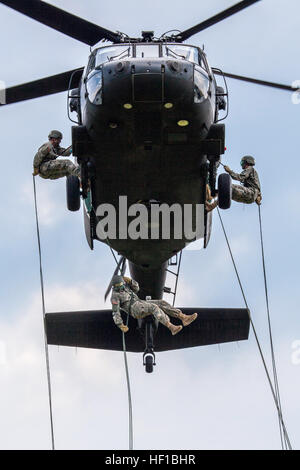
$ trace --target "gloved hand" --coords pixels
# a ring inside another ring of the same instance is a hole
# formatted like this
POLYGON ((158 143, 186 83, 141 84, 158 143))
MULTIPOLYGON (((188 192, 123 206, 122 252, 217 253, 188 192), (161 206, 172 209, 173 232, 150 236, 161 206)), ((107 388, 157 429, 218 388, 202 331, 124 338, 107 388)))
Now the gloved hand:
POLYGON ((127 331, 129 330, 128 326, 127 326, 123 324, 119 325, 119 327, 123 333, 129 332, 127 331))
POLYGON ((224 170, 228 173, 232 170, 226 165, 224 165, 224 170))
POLYGON ((255 201, 257 205, 261 205, 262 197, 261 195, 258 195, 255 201))
POLYGON ((131 278, 123 276, 124 282, 128 284, 132 283, 131 282, 131 278))
POLYGON ((34 176, 38 175, 39 173, 39 172, 38 168, 34 168, 34 170, 32 174, 34 176))

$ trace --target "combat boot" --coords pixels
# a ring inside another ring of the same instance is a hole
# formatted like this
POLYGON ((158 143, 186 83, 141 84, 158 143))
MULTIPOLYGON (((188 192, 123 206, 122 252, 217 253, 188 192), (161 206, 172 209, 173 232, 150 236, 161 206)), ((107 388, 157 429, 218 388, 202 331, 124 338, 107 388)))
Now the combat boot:
POLYGON ((175 325, 169 322, 166 325, 169 330, 171 331, 172 335, 175 335, 181 331, 183 327, 180 325, 175 325))
POLYGON ((187 326, 195 320, 197 320, 196 319, 198 315, 199 314, 195 313, 191 315, 186 315, 182 313, 181 312, 178 316, 182 322, 183 326, 187 326))
POLYGON ((209 212, 216 208, 218 204, 218 199, 213 200, 215 201, 210 202, 206 201, 205 206, 207 212, 209 212))

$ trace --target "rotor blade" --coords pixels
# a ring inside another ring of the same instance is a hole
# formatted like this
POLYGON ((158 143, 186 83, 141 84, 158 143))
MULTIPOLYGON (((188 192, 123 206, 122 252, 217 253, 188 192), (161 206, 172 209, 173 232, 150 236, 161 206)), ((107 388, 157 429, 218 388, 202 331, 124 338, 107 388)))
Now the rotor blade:
POLYGON ((6 96, 3 100, 0 100, 0 106, 15 103, 61 92, 78 87, 84 68, 80 68, 59 74, 51 76, 34 81, 8 88, 5 90, 0 91, 1 94, 6 96))
POLYGON ((102 39, 106 39, 113 42, 120 42, 120 35, 92 23, 45 2, 40 0, 0 0, 1 3, 37 21, 73 38, 91 46, 92 46, 102 39))
POLYGON ((127 261, 125 257, 122 258, 124 258, 123 261, 121 268, 121 275, 124 276, 125 274, 126 269, 127 265, 126 261, 127 261))
POLYGON ((123 256, 121 256, 116 268, 111 279, 111 280, 105 293, 104 300, 106 301, 112 287, 112 281, 114 276, 117 275, 119 270, 121 270, 122 277, 125 272, 126 266, 126 258, 123 256))
POLYGON ((204 30, 213 25, 223 20, 244 9, 261 0, 244 0, 223 11, 216 15, 180 33, 175 36, 176 40, 180 41, 184 41, 193 35, 204 30))
POLYGON ((298 88, 293 87, 289 85, 281 84, 278 83, 261 80, 249 77, 237 75, 229 73, 218 71, 220 70, 213 69, 214 74, 222 76, 223 75, 226 77, 234 79, 251 83, 270 87, 288 91, 294 92, 298 90, 298 88))

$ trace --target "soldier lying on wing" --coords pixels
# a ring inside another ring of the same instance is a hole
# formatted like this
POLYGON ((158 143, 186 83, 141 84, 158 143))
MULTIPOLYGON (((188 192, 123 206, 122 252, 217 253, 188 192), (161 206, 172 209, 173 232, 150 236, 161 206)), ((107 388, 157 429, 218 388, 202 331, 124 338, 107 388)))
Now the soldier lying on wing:
POLYGON ((79 166, 66 159, 57 160, 57 157, 62 156, 70 156, 72 152, 72 148, 70 147, 66 149, 59 146, 63 137, 62 132, 53 129, 48 136, 49 141, 41 146, 35 156, 33 164, 34 170, 33 175, 35 176, 39 174, 43 179, 55 179, 71 175, 79 177, 80 175, 80 170, 79 166))
POLYGON ((113 319, 116 325, 125 333, 128 331, 128 327, 124 325, 120 310, 121 309, 130 314, 134 319, 142 319, 149 315, 153 315, 155 319, 167 327, 171 332, 173 336, 182 330, 182 325, 175 325, 170 322, 169 315, 182 321, 183 326, 186 326, 193 322, 197 317, 197 313, 190 315, 185 315, 178 309, 176 309, 164 300, 140 300, 136 293, 139 291, 139 286, 137 282, 127 277, 116 275, 113 279, 113 289, 111 298, 113 319))
MULTIPOLYGON (((241 185, 232 184, 232 200, 243 203, 250 204, 256 202, 259 206, 262 200, 260 183, 257 171, 254 169, 255 161, 253 157, 249 156, 244 156, 241 160, 241 164, 243 171, 239 174, 232 171, 228 166, 224 166, 225 171, 230 174, 231 178, 235 180, 239 181, 243 184, 241 185)), ((216 198, 213 202, 207 201, 206 204, 206 208, 208 212, 214 209, 218 204, 218 199, 216 198)))

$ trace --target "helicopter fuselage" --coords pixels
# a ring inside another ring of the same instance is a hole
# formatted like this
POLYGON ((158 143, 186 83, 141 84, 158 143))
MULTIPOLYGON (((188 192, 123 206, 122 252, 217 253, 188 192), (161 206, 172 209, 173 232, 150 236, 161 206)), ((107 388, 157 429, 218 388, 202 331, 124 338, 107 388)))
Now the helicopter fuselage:
MULTIPOLYGON (((100 204, 112 204, 116 209, 117 219, 119 215, 119 196, 126 196, 128 207, 140 201, 147 203, 153 200, 162 204, 192 204, 204 204, 206 195, 207 169, 207 148, 204 143, 212 125, 216 122, 218 114, 215 79, 202 50, 183 44, 129 44, 99 48, 92 52, 88 65, 84 71, 79 88, 80 103, 77 108, 81 127, 86 134, 86 148, 83 142, 81 154, 75 153, 82 164, 88 163, 93 173, 91 184, 93 215, 100 204)), ((142 269, 157 270, 175 254, 184 248, 190 240, 173 238, 156 240, 117 237, 109 240, 110 246, 123 255, 132 263, 142 269)), ((96 224, 98 220, 94 218, 91 239, 97 239, 96 224)), ((75 126, 75 141, 72 148, 78 148, 75 126)), ((203 217, 203 225, 207 222, 203 217)))

